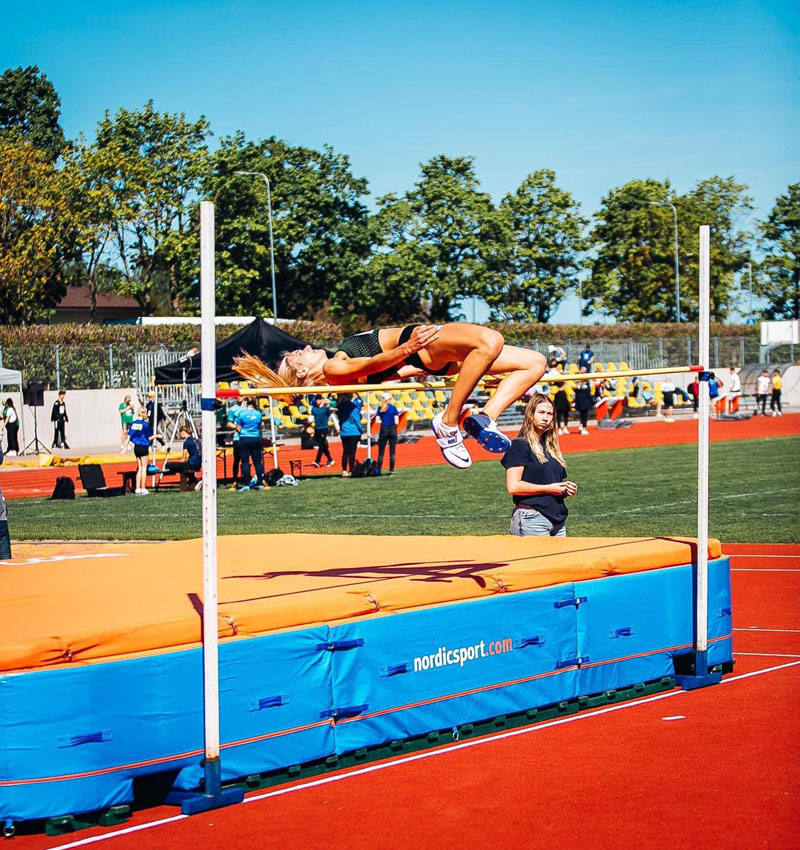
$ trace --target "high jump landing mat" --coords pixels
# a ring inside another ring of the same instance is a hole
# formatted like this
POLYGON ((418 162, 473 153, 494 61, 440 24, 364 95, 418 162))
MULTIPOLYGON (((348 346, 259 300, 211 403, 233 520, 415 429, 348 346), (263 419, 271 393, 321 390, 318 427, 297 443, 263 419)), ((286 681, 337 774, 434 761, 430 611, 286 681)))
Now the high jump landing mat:
MULTIPOLYGON (((567 538, 262 535, 218 538, 221 761, 225 781, 362 750, 389 742, 667 677, 693 652, 696 541, 684 538, 567 538)), ((0 570, 0 819, 12 822, 99 810, 132 801, 136 789, 153 784, 176 790, 197 789, 203 777, 202 540, 144 544, 76 544, 24 547, 0 570)), ((709 542, 708 638, 710 666, 732 661, 730 570, 718 540, 709 542)))

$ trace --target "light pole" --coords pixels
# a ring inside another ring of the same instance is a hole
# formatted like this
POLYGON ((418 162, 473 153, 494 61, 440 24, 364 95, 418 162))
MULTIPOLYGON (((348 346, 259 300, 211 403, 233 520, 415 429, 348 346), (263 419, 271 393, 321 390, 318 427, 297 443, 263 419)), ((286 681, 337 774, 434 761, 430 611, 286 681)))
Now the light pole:
POLYGON ((748 318, 752 318, 753 312, 753 292, 752 269, 752 265, 750 260, 747 264, 749 283, 749 303, 748 318))
POLYGON ((648 201, 647 204, 654 205, 669 206, 672 210, 674 222, 674 265, 675 287, 676 313, 676 318, 677 324, 681 322, 680 288, 679 279, 678 231, 677 212, 675 205, 669 202, 663 201, 648 201))
POLYGON ((261 172, 239 171, 235 171, 235 175, 261 177, 265 181, 267 190, 270 251, 273 310, 274 321, 277 321, 277 306, 274 261, 273 230, 272 222, 271 193, 270 182, 266 174, 261 172))

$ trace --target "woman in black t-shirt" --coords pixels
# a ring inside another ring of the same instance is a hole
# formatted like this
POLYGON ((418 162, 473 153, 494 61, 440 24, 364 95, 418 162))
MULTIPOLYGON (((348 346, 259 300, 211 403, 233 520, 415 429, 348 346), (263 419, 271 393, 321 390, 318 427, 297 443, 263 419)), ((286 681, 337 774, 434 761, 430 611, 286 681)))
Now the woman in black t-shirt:
POLYGON ((565 523, 568 512, 564 500, 577 492, 577 484, 567 480, 564 460, 559 446, 553 403, 547 395, 535 393, 527 404, 522 428, 501 461, 506 471, 506 490, 513 497, 515 506, 511 521, 510 533, 517 536, 566 536, 565 523))

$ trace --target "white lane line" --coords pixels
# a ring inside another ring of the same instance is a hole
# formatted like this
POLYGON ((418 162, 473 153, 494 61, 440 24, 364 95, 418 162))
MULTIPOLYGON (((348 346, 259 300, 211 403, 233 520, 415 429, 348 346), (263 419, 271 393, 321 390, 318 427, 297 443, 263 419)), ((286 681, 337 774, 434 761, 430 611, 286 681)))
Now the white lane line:
MULTIPOLYGON (((657 505, 644 506, 605 513, 593 514, 593 518, 601 518, 614 517, 623 514, 639 513, 649 511, 659 510, 665 508, 697 505, 697 500, 684 500, 671 503, 664 503, 657 505)), ((779 495, 800 490, 800 487, 789 487, 771 491, 729 494, 709 497, 709 502, 720 501, 732 499, 750 498, 759 497, 765 495, 779 495)))
MULTIPOLYGON (((242 802, 250 803, 336 782, 352 777, 371 773, 404 764, 452 753, 456 750, 466 749, 500 740, 538 732, 544 729, 582 720, 689 693, 681 690, 673 690, 638 700, 579 714, 470 741, 455 743, 439 749, 426 751, 350 771, 247 797, 242 802)), ((183 814, 119 830, 61 845, 52 850, 68 850, 122 835, 182 820, 189 816, 183 814)), ((760 675, 800 665, 800 660, 787 663, 721 680, 723 685, 760 675)))
POLYGON ((800 569, 786 568, 788 569, 772 568, 731 568, 731 572, 756 572, 760 573, 767 572, 774 572, 785 573, 800 572, 800 569))
POLYGON ((729 557, 734 558, 775 558, 798 559, 800 558, 800 551, 797 555, 787 554, 771 554, 749 553, 737 553, 729 554, 729 557))
POLYGON ((800 633, 800 629, 779 629, 763 628, 753 626, 746 628, 734 628, 733 631, 752 632, 765 632, 788 633, 800 633))
POLYGON ((737 650, 733 655, 740 656, 774 657, 789 658, 800 658, 800 654, 772 653, 739 652, 737 650))

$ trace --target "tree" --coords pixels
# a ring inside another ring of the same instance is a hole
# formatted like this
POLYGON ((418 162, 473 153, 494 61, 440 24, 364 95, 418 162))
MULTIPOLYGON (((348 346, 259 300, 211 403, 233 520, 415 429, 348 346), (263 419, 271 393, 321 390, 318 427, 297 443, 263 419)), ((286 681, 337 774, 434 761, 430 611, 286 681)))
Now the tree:
POLYGON ((95 146, 102 173, 97 177, 113 191, 113 236, 116 262, 124 280, 120 288, 121 293, 136 298, 146 313, 154 313, 159 306, 157 293, 161 288, 166 303, 161 309, 177 314, 184 308, 186 295, 192 283, 181 276, 186 268, 186 251, 197 251, 197 226, 191 215, 201 179, 207 167, 209 124, 203 116, 193 123, 183 114, 158 113, 150 100, 143 109, 134 111, 120 109, 113 118, 107 113, 98 126, 95 146))
POLYGON ((66 144, 63 131, 59 123, 60 113, 60 100, 53 86, 44 74, 35 66, 6 70, 0 77, 0 135, 15 134, 43 152, 50 162, 56 161, 66 144))
MULTIPOLYGON (((364 276, 363 263, 368 247, 367 210, 361 199, 367 193, 367 181, 351 174, 349 159, 326 146, 320 151, 289 144, 273 137, 265 140, 247 141, 242 133, 221 139, 202 184, 205 197, 213 197, 216 205, 218 309, 231 314, 272 314, 272 301, 267 186, 259 176, 237 175, 236 170, 266 174, 270 184, 278 315, 284 318, 309 318, 326 311, 336 315, 346 314, 357 295, 364 276)), ((197 250, 194 244, 187 252, 188 263, 193 263, 197 250)), ((198 298, 196 286, 191 297, 198 298)))
POLYGON ((48 316, 64 294, 63 263, 71 237, 72 223, 67 194, 60 174, 49 160, 45 152, 27 142, 0 136, 0 324, 23 324, 48 316))
POLYGON ((90 145, 81 136, 64 158, 62 177, 68 197, 74 231, 73 238, 74 248, 72 252, 73 260, 68 269, 69 285, 86 286, 90 293, 90 322, 94 317, 99 292, 125 288, 125 282, 119 270, 113 266, 113 246, 115 233, 133 213, 131 209, 120 202, 115 181, 121 165, 125 160, 125 155, 113 142, 101 147, 90 145))
POLYGON ((574 281, 581 267, 578 254, 586 249, 587 243, 581 232, 589 222, 580 215, 580 207, 571 194, 555 185, 555 172, 544 169, 528 175, 516 192, 507 194, 500 204, 507 230, 508 243, 502 266, 504 274, 496 286, 491 288, 486 300, 492 309, 492 318, 497 320, 547 323, 574 281))
POLYGON ((747 262, 746 241, 749 236, 736 228, 737 219, 752 206, 750 200, 744 193, 747 187, 729 178, 714 177, 700 182, 684 196, 675 195, 668 181, 632 181, 610 192, 595 215, 596 224, 591 234, 596 256, 586 263, 593 273, 583 286, 583 294, 588 300, 584 312, 596 306, 621 321, 671 322, 676 320, 674 268, 674 220, 668 204, 674 204, 677 209, 682 321, 695 321, 698 315, 697 292, 698 264, 697 249, 699 224, 708 224, 712 228, 711 261, 711 316, 714 321, 721 321, 727 316, 732 300, 735 272, 747 262))
POLYGON ((767 220, 760 223, 759 227, 763 249, 768 253, 760 265, 760 275, 754 277, 754 291, 769 300, 764 312, 765 319, 800 319, 800 182, 789 185, 786 194, 779 196, 767 220))
POLYGON ((681 279, 682 304, 685 319, 696 321, 699 315, 698 302, 698 234, 700 225, 709 225, 711 229, 710 254, 711 274, 710 278, 711 296, 710 313, 712 321, 722 322, 728 317, 736 295, 735 286, 736 274, 744 268, 749 259, 749 245, 753 235, 739 228, 738 222, 752 210, 752 199, 746 195, 747 186, 736 182, 733 177, 723 178, 716 176, 699 182, 679 200, 680 244, 689 248, 681 279))
POLYGON ((384 224, 384 233, 376 232, 377 240, 370 265, 370 274, 385 281, 393 293, 416 291, 412 304, 419 306, 423 318, 429 321, 444 322, 453 319, 457 302, 471 295, 483 296, 499 282, 503 232, 502 218, 493 206, 489 195, 481 191, 471 157, 450 157, 440 155, 421 165, 421 178, 402 199, 392 195, 379 199, 379 214, 375 224, 384 224))

